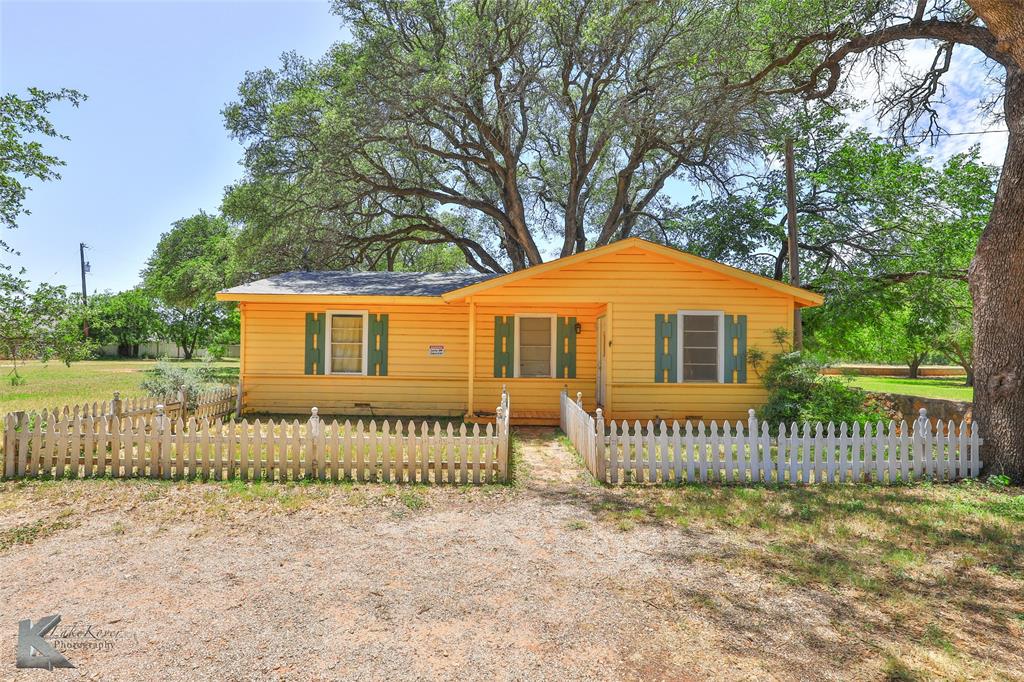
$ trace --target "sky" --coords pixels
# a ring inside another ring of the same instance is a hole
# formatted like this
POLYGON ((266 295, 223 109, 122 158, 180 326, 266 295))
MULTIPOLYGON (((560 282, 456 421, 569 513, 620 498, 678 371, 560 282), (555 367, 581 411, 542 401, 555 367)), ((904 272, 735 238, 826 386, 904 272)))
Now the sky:
MULTIPOLYGON (((7 231, 3 238, 21 254, 0 256, 2 262, 25 268, 30 278, 80 289, 79 242, 89 244, 88 292, 131 288, 159 238, 175 221, 202 210, 216 212, 226 187, 241 177, 242 147, 228 137, 219 111, 233 99, 246 71, 277 66, 281 53, 293 50, 306 57, 320 57, 334 41, 349 38, 338 18, 329 13, 329 0, 264 0, 151 2, 147 0, 94 1, 0 0, 0 91, 24 93, 28 85, 53 90, 70 86, 90 97, 77 109, 65 104, 54 104, 51 120, 71 141, 47 141, 47 150, 68 162, 59 181, 33 184, 26 204, 33 214, 21 217, 18 230, 7 231)), ((949 104, 943 110, 943 122, 950 131, 970 131, 1001 127, 976 117, 985 72, 970 50, 960 50, 947 80, 949 104)), ((921 150, 942 160, 976 142, 982 145, 983 161, 1000 163, 1005 145, 1005 134, 945 137, 937 147, 921 150)), ((695 191, 688 183, 675 181, 667 189, 677 201, 688 203, 695 191)), ((878 85, 873 73, 860 74, 857 89, 864 99, 872 97, 878 85)), ((868 109, 851 116, 852 124, 878 130, 872 110, 868 109)), ((912 65, 931 61, 928 47, 911 48, 908 59, 912 65)))
POLYGON ((59 103, 53 106, 51 120, 71 141, 48 141, 47 149, 67 162, 58 181, 33 184, 26 204, 33 214, 19 218, 19 228, 2 236, 21 256, 0 255, 0 262, 26 268, 29 279, 67 285, 80 291, 79 242, 89 244, 88 292, 130 288, 138 282, 140 271, 159 238, 174 221, 202 210, 216 212, 226 186, 241 177, 242 147, 228 137, 220 112, 234 97, 246 71, 277 66, 281 53, 292 50, 309 57, 320 57, 332 43, 345 37, 326 0, 149 2, 144 0, 111 2, 0 1, 0 90, 24 94, 27 85, 52 90, 70 86, 89 95, 78 109, 59 103))

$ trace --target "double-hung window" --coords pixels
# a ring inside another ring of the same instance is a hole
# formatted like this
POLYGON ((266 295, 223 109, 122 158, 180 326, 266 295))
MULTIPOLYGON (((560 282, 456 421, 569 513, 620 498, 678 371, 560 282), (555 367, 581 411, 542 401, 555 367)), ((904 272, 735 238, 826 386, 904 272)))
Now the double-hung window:
POLYGON ((723 313, 719 311, 680 311, 678 324, 680 344, 680 382, 698 382, 721 383, 724 379, 724 324, 723 313))
POLYGON ((515 377, 549 378, 554 376, 555 360, 555 316, 547 314, 539 315, 517 315, 515 334, 515 377))
POLYGON ((363 312, 331 312, 329 316, 329 330, 330 374, 341 375, 357 375, 366 374, 367 342, 367 315, 363 312))

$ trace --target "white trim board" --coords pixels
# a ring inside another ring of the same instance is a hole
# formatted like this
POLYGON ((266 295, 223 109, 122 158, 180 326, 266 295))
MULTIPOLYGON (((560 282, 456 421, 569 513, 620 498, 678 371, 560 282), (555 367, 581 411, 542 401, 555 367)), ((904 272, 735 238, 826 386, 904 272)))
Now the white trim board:
POLYGON ((677 315, 677 327, 678 333, 677 350, 678 354, 677 373, 677 383, 697 383, 701 384, 724 383, 724 311, 704 310, 678 310, 677 315), (684 319, 685 315, 696 316, 713 316, 718 318, 718 325, 717 382, 705 381, 684 381, 683 375, 684 371, 684 319))
POLYGON ((328 310, 326 315, 325 374, 337 376, 366 376, 368 369, 368 310, 328 310), (332 317, 336 315, 357 317, 362 317, 362 368, 360 372, 332 372, 333 365, 332 350, 332 317))
POLYGON ((518 313, 514 315, 514 355, 513 362, 514 366, 513 378, 554 378, 556 373, 557 320, 558 316, 556 313, 518 313), (547 377, 520 377, 520 343, 521 339, 520 328, 520 318, 547 318, 551 319, 551 337, 550 372, 547 377))

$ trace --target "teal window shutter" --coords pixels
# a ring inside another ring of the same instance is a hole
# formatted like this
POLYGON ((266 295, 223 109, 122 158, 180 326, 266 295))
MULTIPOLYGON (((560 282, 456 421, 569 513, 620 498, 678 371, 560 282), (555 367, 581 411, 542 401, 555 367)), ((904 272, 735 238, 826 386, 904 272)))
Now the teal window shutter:
POLYGON ((371 376, 386 376, 388 372, 388 314, 369 314, 368 319, 368 341, 369 347, 367 351, 367 374, 371 376))
POLYGON ((514 377, 514 336, 515 320, 514 316, 496 316, 494 324, 494 377, 501 378, 514 377))
POLYGON ((305 375, 325 375, 326 314, 324 313, 306 313, 305 353, 305 375))
POLYGON ((734 372, 735 374, 735 383, 747 384, 746 368, 747 324, 747 315, 734 316, 724 315, 724 338, 726 346, 724 350, 724 383, 734 383, 734 372))
POLYGON ((678 357, 679 353, 678 334, 678 316, 674 314, 662 315, 658 313, 655 317, 655 383, 678 383, 678 357))
POLYGON ((576 378, 576 357, 577 335, 576 331, 577 317, 558 317, 556 340, 557 344, 556 361, 556 378, 576 378))

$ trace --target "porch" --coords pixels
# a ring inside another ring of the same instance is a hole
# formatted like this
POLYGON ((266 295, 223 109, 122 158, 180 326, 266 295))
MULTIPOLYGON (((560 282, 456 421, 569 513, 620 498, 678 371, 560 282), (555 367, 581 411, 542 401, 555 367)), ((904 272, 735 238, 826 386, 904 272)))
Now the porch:
POLYGON ((591 301, 581 302, 568 301, 500 300, 471 298, 468 303, 468 320, 469 366, 467 372, 467 421, 483 423, 494 418, 494 407, 505 386, 516 398, 516 407, 512 415, 512 424, 520 426, 550 426, 559 424, 559 396, 562 390, 584 394, 584 404, 590 409, 605 405, 609 346, 608 333, 611 304, 591 301))

